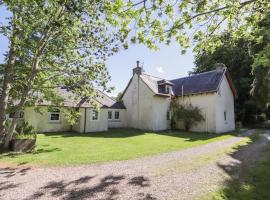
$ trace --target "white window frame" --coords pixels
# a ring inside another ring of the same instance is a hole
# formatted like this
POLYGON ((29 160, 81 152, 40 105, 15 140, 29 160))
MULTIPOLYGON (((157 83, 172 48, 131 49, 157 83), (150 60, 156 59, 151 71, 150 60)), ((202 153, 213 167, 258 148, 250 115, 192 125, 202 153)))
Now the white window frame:
POLYGON ((170 94, 171 92, 171 86, 167 85, 165 85, 165 90, 166 94, 170 94))
POLYGON ((91 121, 99 121, 99 111, 94 109, 92 110, 91 111, 91 121), (97 113, 97 119, 92 118, 96 115, 93 113, 97 113))
POLYGON ((120 111, 115 111, 114 114, 114 119, 116 120, 120 120, 120 111), (116 113, 118 113, 118 118, 116 118, 116 113))
POLYGON ((113 118, 113 111, 108 111, 108 120, 112 120, 113 118), (109 118, 109 113, 111 113, 111 118, 109 118))
POLYGON ((57 123, 60 122, 61 117, 60 112, 61 111, 55 112, 57 111, 53 112, 50 112, 49 117, 49 122, 53 122, 57 123), (59 116, 58 119, 59 120, 52 120, 52 115, 53 115, 56 114, 59 116))

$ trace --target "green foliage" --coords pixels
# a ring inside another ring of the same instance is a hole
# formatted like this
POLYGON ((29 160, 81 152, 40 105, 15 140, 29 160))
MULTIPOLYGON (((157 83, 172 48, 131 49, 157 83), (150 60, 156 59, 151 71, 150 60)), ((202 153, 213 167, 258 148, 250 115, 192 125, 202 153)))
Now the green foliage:
POLYGON ((270 104, 268 104, 266 110, 265 114, 266 112, 266 119, 269 120, 270 120, 270 104))
POLYGON ((269 85, 270 79, 270 12, 268 11, 266 16, 263 20, 259 22, 254 31, 254 36, 256 40, 256 44, 253 49, 254 60, 252 72, 255 77, 253 84, 252 93, 256 98, 257 99, 256 103, 265 108, 268 103, 269 105, 270 101, 270 83, 269 85))
MULTIPOLYGON (((240 166, 240 169, 232 168, 229 172, 232 178, 227 182, 225 186, 215 193, 212 194, 210 199, 215 199, 226 200, 233 199, 242 200, 265 199, 270 199, 270 189, 269 191, 270 183, 270 149, 267 144, 263 150, 263 152, 258 155, 256 155, 258 159, 251 165, 250 163, 246 163, 247 166, 240 166)), ((209 194, 208 197, 209 200, 209 194)))
POLYGON ((177 121, 181 121, 184 123, 184 127, 186 131, 189 131, 192 127, 193 126, 200 122, 205 120, 201 112, 200 108, 197 107, 190 104, 183 104, 176 100, 173 100, 171 103, 170 107, 172 112, 171 122, 172 128, 176 128, 175 126, 177 121))
POLYGON ((214 70, 216 63, 224 63, 229 71, 237 91, 237 98, 235 99, 236 109, 236 119, 245 123, 248 123, 253 120, 251 117, 252 115, 256 115, 259 110, 254 99, 250 94, 250 90, 252 89, 252 84, 254 80, 254 77, 251 73, 252 69, 253 57, 250 53, 250 42, 243 39, 234 40, 230 34, 225 33, 219 37, 223 40, 223 44, 212 52, 205 50, 198 52, 195 58, 196 67, 194 68, 192 73, 199 73, 207 71, 214 70))
POLYGON ((117 102, 120 102, 123 94, 124 93, 120 92, 118 93, 116 98, 117 102))
POLYGON ((22 124, 17 126, 16 129, 16 134, 14 136, 15 139, 35 139, 37 134, 37 133, 34 127, 27 122, 23 122, 22 124))
MULTIPOLYGON (((251 27, 255 27, 265 16, 270 7, 268 0, 204 1, 195 2, 188 0, 176 1, 172 0, 164 1, 152 1, 147 0, 141 1, 108 0, 100 1, 91 1, 85 0, 75 1, 69 0, 65 1, 59 0, 38 1, 26 0, 5 0, 1 2, 12 14, 7 23, 0 26, 0 34, 8 38, 10 45, 5 57, 4 69, 2 94, 6 94, 0 100, 0 134, 3 134, 4 118, 8 98, 11 105, 15 104, 16 110, 21 110, 26 105, 33 105, 40 97, 59 105, 63 103, 54 88, 64 86, 81 96, 94 97, 95 89, 110 90, 107 85, 110 78, 105 63, 106 59, 122 49, 126 49, 132 43, 141 43, 152 49, 157 50, 160 43, 170 44, 171 40, 176 40, 182 48, 182 54, 189 47, 191 41, 198 43, 197 47, 193 50, 207 49, 211 51, 224 43, 217 35, 221 31, 226 30, 231 33, 233 38, 253 38, 251 27), (17 106, 14 100, 19 100, 17 106)), ((260 59, 266 57, 268 51, 264 51, 263 55, 258 56, 260 59)))
POLYGON ((270 40, 269 33, 270 24, 269 17, 262 20, 257 26, 257 28, 253 27, 254 31, 252 38, 234 38, 232 34, 226 32, 219 36, 219 40, 223 41, 222 45, 218 47, 213 51, 206 49, 202 49, 197 52, 195 63, 196 67, 192 73, 197 73, 215 69, 214 63, 224 63, 227 67, 232 77, 232 79, 237 90, 238 96, 236 99, 236 119, 248 124, 253 123, 254 117, 263 113, 268 102, 269 102, 270 88, 269 82, 270 66, 267 62, 267 53, 265 52, 270 40))

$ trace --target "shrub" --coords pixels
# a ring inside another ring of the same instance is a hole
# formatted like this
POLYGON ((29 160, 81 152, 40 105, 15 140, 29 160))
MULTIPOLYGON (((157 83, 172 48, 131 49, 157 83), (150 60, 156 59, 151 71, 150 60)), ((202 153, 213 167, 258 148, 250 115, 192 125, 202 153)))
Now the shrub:
POLYGON ((22 124, 17 126, 16 128, 16 132, 14 136, 15 139, 35 139, 36 137, 37 132, 36 131, 34 127, 27 122, 23 122, 22 124))
POLYGON ((201 112, 201 109, 190 104, 183 104, 176 101, 178 100, 173 100, 171 103, 171 109, 172 113, 171 124, 172 128, 176 128, 176 122, 179 121, 183 121, 185 130, 188 131, 192 128, 191 127, 202 121, 204 121, 204 118, 201 112))

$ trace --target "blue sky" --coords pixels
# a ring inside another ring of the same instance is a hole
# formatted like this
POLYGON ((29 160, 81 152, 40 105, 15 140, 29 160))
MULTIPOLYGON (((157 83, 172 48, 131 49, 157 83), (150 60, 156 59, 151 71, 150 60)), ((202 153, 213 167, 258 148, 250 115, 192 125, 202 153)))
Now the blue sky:
MULTIPOLYGON (((191 71, 194 66, 194 57, 190 48, 185 55, 181 55, 180 47, 174 42, 170 46, 164 45, 160 45, 160 51, 154 51, 150 50, 142 45, 131 45, 128 50, 124 50, 115 55, 111 57, 107 60, 107 65, 109 72, 111 76, 111 82, 108 84, 115 87, 115 90, 111 94, 115 96, 118 92, 123 91, 132 75, 132 70, 136 65, 136 61, 139 60, 144 67, 145 73, 169 79, 177 78, 182 77, 188 75, 188 71, 191 71)), ((6 51, 8 47, 8 42, 5 38, 0 36, 0 62, 3 62, 3 55, 6 51)), ((3 23, 5 19, 9 14, 3 6, 0 6, 0 22, 3 23)))

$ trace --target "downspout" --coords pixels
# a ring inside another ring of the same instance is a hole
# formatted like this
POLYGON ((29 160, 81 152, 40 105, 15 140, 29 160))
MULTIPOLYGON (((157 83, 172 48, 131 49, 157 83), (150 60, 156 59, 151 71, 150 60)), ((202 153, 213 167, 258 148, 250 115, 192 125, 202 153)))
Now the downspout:
POLYGON ((140 120, 139 122, 140 118, 140 103, 139 90, 140 79, 139 81, 140 78, 140 75, 138 74, 137 73, 138 77, 138 96, 137 94, 138 98, 138 113, 137 126, 138 124, 137 128, 139 128, 140 120))
POLYGON ((183 93, 184 89, 184 86, 182 84, 182 104, 184 101, 183 93))
POLYGON ((85 110, 84 117, 84 133, 86 133, 86 118, 87 120, 86 116, 87 112, 87 108, 83 109, 85 110))

